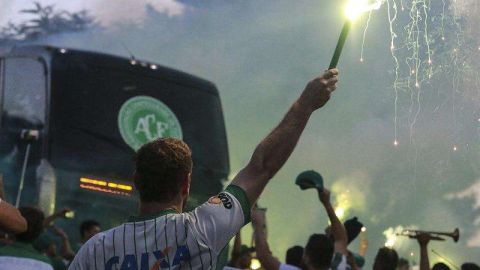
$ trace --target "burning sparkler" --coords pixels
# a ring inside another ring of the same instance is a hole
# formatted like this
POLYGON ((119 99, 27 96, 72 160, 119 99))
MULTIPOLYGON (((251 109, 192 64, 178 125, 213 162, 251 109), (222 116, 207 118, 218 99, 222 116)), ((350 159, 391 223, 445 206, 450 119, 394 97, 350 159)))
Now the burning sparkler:
POLYGON ((344 24, 333 56, 331 62, 329 66, 330 69, 335 68, 337 65, 344 46, 350 30, 353 22, 362 14, 374 10, 379 9, 383 1, 384 0, 350 0, 347 5, 345 11, 346 20, 344 24))

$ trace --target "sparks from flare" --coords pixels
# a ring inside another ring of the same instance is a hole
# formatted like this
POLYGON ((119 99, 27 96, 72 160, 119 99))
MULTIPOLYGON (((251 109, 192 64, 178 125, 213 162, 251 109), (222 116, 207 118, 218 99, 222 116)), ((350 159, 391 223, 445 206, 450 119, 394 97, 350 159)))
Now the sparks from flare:
POLYGON ((438 1, 424 0, 390 0, 380 1, 352 0, 347 7, 347 14, 354 19, 361 12, 370 12, 364 29, 360 55, 360 63, 368 64, 368 55, 365 50, 367 44, 368 28, 373 22, 372 10, 380 9, 383 3, 387 14, 390 36, 389 45, 393 63, 393 70, 394 110, 393 114, 394 138, 394 145, 398 147, 398 128, 401 123, 398 119, 404 119, 408 121, 410 141, 414 141, 415 131, 418 118, 422 112, 423 95, 425 91, 440 91, 445 88, 434 88, 435 79, 448 77, 452 77, 451 95, 446 97, 445 104, 451 104, 454 121, 450 121, 453 126, 452 133, 457 134, 461 128, 458 124, 458 96, 462 94, 461 86, 468 80, 476 81, 479 75, 478 71, 471 62, 475 58, 467 56, 480 48, 478 41, 474 44, 468 45, 468 38, 463 29, 462 16, 456 7, 456 3, 445 0, 438 1), (409 93, 410 106, 403 108, 403 97, 403 93, 409 93), (400 116, 405 111, 409 116, 400 116), (368 7, 375 7, 369 11, 368 7))

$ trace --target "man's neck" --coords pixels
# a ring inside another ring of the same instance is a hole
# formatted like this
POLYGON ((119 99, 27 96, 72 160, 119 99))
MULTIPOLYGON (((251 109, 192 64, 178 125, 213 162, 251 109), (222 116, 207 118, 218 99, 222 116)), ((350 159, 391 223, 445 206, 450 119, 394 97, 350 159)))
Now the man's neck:
POLYGON ((182 203, 179 204, 174 202, 165 203, 151 202, 140 202, 139 209, 139 215, 142 216, 146 216, 156 214, 165 210, 173 210, 179 213, 183 212, 182 211, 182 203))

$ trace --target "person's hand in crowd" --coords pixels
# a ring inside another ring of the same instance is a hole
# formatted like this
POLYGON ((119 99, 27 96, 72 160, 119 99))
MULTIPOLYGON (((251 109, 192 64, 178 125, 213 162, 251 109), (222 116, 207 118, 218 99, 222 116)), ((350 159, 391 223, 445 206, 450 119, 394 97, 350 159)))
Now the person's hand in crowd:
POLYGON ((67 213, 68 213, 72 211, 73 210, 67 207, 64 208, 54 214, 56 217, 61 218, 68 218, 66 217, 67 213))
POLYGON ((419 233, 416 237, 417 240, 420 246, 427 246, 431 239, 431 238, 430 234, 426 233, 419 233))
POLYGON ((66 214, 72 211, 72 209, 65 207, 60 210, 49 216, 44 219, 44 227, 47 227, 51 226, 54 221, 59 218, 67 218, 66 214))
POLYGON ((327 103, 330 98, 332 92, 337 88, 338 76, 339 72, 338 69, 331 69, 326 71, 320 76, 314 79, 308 83, 299 100, 301 104, 312 111, 314 111, 322 107, 327 103))

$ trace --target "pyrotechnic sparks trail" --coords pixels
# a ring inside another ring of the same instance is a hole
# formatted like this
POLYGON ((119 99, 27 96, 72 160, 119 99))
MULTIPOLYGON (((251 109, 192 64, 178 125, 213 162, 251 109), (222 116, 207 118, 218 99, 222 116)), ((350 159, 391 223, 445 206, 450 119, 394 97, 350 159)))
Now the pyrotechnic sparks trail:
MULTIPOLYGON (((398 132, 397 128, 398 126, 397 122, 398 118, 397 119, 398 113, 398 84, 400 67, 398 59, 395 53, 395 43, 396 35, 394 31, 394 27, 393 26, 397 16, 397 7, 395 2, 393 2, 393 15, 392 12, 391 5, 389 0, 387 2, 387 7, 389 26, 390 31, 391 35, 390 48, 391 54, 395 64, 395 79, 393 83, 393 87, 395 92, 394 111, 394 145, 398 147, 398 132)), ((402 3, 402 10, 403 8, 403 1, 402 3)))
POLYGON ((366 23, 365 29, 364 29, 362 42, 361 53, 360 62, 363 62, 364 60, 363 55, 364 57, 364 49, 366 36, 369 24, 371 19, 372 13, 374 11, 370 11, 369 14, 368 19, 366 23))
MULTIPOLYGON (((386 0, 384 1, 374 1, 375 9, 379 9, 381 4, 385 3, 385 8, 387 13, 389 29, 391 37, 389 42, 393 64, 394 116, 393 114, 394 135, 393 146, 399 146, 398 128, 400 116, 403 110, 400 106, 403 92, 410 95, 410 104, 407 117, 409 126, 410 142, 415 148, 414 141, 415 129, 423 109, 423 96, 426 91, 432 91, 436 88, 432 84, 436 79, 451 78, 452 86, 451 94, 443 104, 451 104, 452 108, 453 141, 451 145, 457 145, 456 134, 459 128, 457 124, 457 103, 458 96, 463 92, 459 90, 465 87, 465 80, 478 81, 478 72, 472 66, 475 60, 468 55, 476 50, 480 51, 478 44, 468 45, 473 42, 465 35, 464 29, 465 19, 460 20, 459 5, 464 12, 471 10, 474 4, 468 1, 444 0, 440 1, 424 0, 386 0)), ((367 57, 364 50, 368 28, 371 22, 372 12, 370 12, 364 31, 361 52, 360 61, 364 62, 367 57)), ((441 90, 436 90, 438 95, 441 90)))

